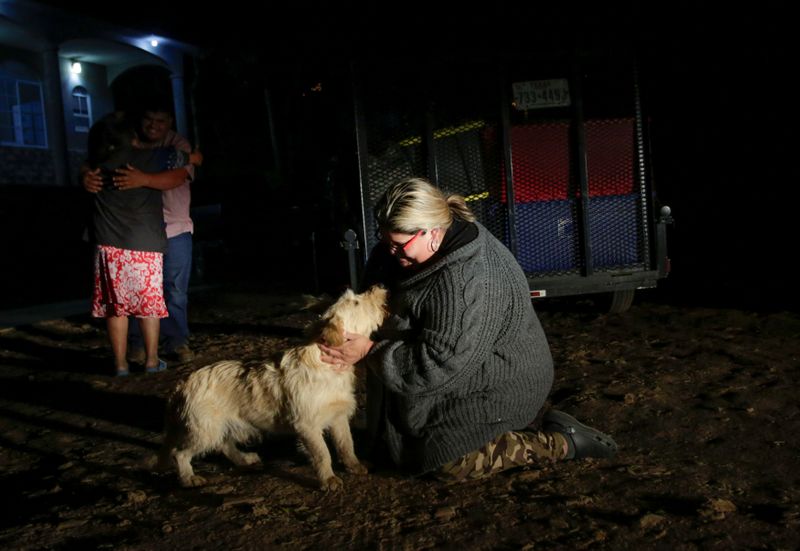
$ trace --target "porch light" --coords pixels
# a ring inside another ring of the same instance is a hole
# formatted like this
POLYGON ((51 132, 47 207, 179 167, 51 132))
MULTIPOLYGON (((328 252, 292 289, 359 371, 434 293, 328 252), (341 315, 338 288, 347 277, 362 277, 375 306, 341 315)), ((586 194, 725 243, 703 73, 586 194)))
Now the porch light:
POLYGON ((74 60, 71 61, 70 71, 74 74, 81 74, 82 70, 81 62, 74 60))

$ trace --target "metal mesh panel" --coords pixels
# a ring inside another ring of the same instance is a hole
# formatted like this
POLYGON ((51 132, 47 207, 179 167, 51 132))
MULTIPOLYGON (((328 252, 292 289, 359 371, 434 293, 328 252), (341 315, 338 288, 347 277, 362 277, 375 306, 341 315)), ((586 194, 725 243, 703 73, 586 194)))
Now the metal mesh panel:
MULTIPOLYGON (((446 191, 463 195, 480 222, 509 247, 515 244, 515 255, 530 278, 580 274, 588 265, 585 245, 590 245, 592 269, 602 271, 647 267, 647 220, 643 202, 644 182, 638 178, 636 124, 627 106, 600 102, 587 97, 586 103, 595 107, 584 125, 588 195, 585 204, 581 198, 579 174, 573 172, 579 165, 576 123, 569 108, 510 112, 509 140, 514 194, 513 205, 508 204, 504 146, 500 121, 503 112, 498 74, 471 67, 428 68, 432 73, 411 78, 398 75, 377 77, 367 70, 368 79, 377 79, 367 87, 362 129, 365 138, 359 152, 362 157, 364 209, 368 250, 377 242, 372 208, 389 185, 409 176, 425 176, 446 191)), ((529 79, 525 71, 504 83, 529 79)))
POLYGON ((498 203, 497 180, 499 176, 497 159, 499 155, 497 142, 486 142, 486 122, 482 120, 464 122, 462 125, 439 128, 434 133, 433 148, 435 159, 436 181, 446 191, 464 196, 468 205, 478 220, 498 238, 502 239, 506 236, 507 218, 505 210, 496 208, 498 203))
MULTIPOLYGON (((511 147, 515 201, 519 203, 567 199, 570 179, 569 122, 556 122, 515 126, 511 130, 511 147)), ((505 183, 503 182, 503 192, 505 195, 505 183)))
POLYGON ((555 201, 538 201, 516 204, 515 209, 518 244, 517 258, 526 273, 540 275, 573 271, 578 268, 580 259, 578 230, 575 201, 571 200, 559 200, 555 201))
POLYGON ((634 122, 632 118, 618 119, 592 120, 585 122, 588 179, 589 196, 612 195, 622 195, 634 192, 634 122))
POLYGON ((363 124, 361 131, 365 134, 363 142, 366 146, 360 153, 362 157, 364 214, 367 246, 364 250, 367 254, 377 242, 375 235, 377 227, 374 218, 373 208, 388 187, 395 182, 408 177, 425 175, 425 160, 422 137, 423 125, 419 106, 403 100, 406 96, 414 99, 416 92, 404 86, 411 80, 401 78, 398 74, 397 78, 368 80, 364 83, 363 124))
POLYGON ((483 195, 468 202, 479 221, 496 237, 507 245, 509 232, 508 221, 508 211, 505 202, 505 175, 502 168, 503 150, 498 125, 494 123, 483 126, 479 132, 486 189, 483 195))
POLYGON ((379 80, 370 75, 365 87, 364 127, 367 157, 363 165, 365 174, 363 194, 368 251, 376 242, 373 208, 388 186, 408 176, 426 177, 447 192, 463 195, 477 219, 498 237, 503 238, 507 230, 507 216, 503 210, 492 208, 499 200, 501 144, 487 142, 484 135, 487 127, 497 125, 498 112, 497 81, 481 77, 480 70, 464 70, 464 77, 457 84, 436 73, 435 78, 403 78, 397 75, 379 80))
MULTIPOLYGON (((526 273, 530 275, 543 276, 576 271, 580 267, 579 230, 575 200, 570 199, 571 175, 570 122, 555 120, 513 126, 510 130, 512 172, 515 204, 515 229, 517 240, 517 258, 526 273)), ((501 166, 503 180, 501 185, 503 201, 505 201, 505 168, 501 166)))
POLYGON ((385 191, 392 184, 407 177, 418 176, 425 173, 421 167, 422 158, 421 145, 419 141, 398 140, 380 151, 370 151, 366 166, 368 182, 365 192, 365 211, 368 245, 368 251, 378 242, 373 232, 378 228, 374 218, 373 208, 385 191))
POLYGON ((596 270, 604 270, 627 267, 642 267, 644 263, 644 252, 642 234, 640 226, 640 203, 638 194, 627 194, 629 195, 596 197, 589 199, 589 235, 591 240, 593 265, 596 270))

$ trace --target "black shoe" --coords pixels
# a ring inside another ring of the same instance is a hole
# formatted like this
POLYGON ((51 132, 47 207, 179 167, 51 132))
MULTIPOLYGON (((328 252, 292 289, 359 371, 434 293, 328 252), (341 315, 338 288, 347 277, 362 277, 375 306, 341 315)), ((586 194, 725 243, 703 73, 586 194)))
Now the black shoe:
POLYGON ((563 412, 551 409, 544 417, 542 431, 547 432, 558 432, 565 436, 568 444, 566 459, 577 459, 590 457, 605 458, 612 458, 617 453, 617 445, 611 437, 581 423, 571 416, 563 412))

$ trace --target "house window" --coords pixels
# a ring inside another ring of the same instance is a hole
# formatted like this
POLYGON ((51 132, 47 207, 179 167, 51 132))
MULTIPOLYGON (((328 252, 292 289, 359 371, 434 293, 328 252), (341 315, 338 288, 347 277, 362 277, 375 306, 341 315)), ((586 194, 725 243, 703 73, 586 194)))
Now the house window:
POLYGON ((21 80, 0 76, 0 144, 28 147, 47 147, 46 131, 41 84, 35 81, 21 80))
POLYGON ((82 86, 77 86, 72 90, 74 127, 75 132, 84 133, 88 133, 92 123, 91 106, 91 98, 86 88, 82 86))

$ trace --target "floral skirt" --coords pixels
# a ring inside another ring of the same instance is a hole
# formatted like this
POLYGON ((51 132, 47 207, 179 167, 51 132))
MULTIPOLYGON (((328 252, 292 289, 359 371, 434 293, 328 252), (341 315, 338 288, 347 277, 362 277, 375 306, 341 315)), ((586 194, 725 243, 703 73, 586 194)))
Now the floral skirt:
POLYGON ((163 254, 156 252, 128 250, 109 246, 99 245, 96 250, 94 266, 94 289, 92 305, 92 317, 116 317, 131 316, 150 318, 166 318, 168 314, 163 296, 163 254))

